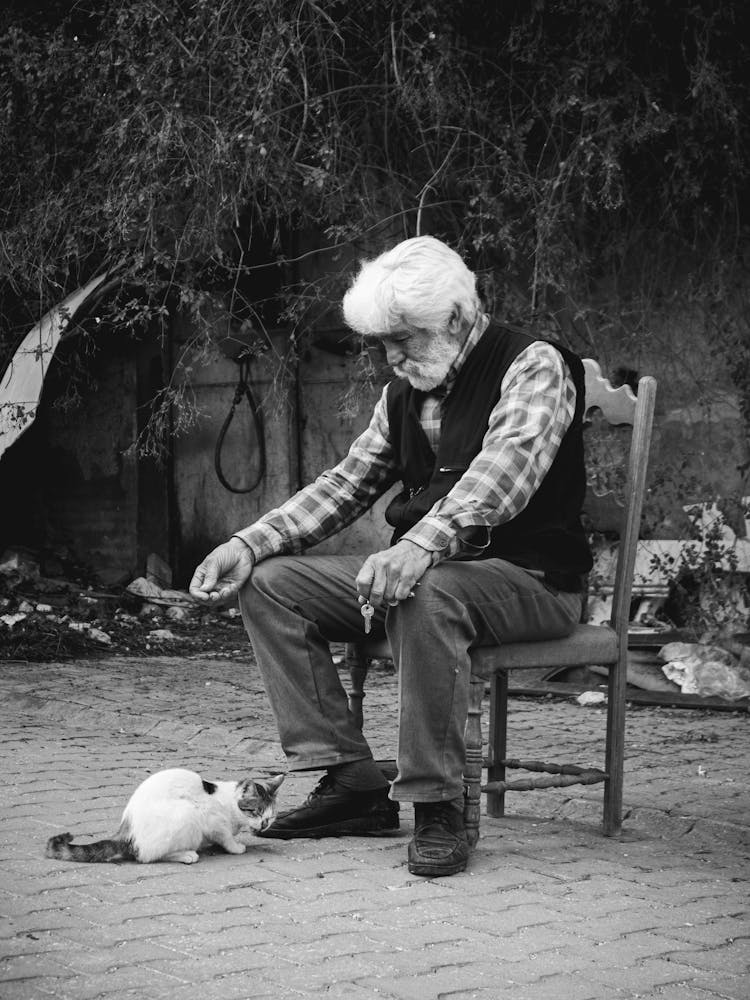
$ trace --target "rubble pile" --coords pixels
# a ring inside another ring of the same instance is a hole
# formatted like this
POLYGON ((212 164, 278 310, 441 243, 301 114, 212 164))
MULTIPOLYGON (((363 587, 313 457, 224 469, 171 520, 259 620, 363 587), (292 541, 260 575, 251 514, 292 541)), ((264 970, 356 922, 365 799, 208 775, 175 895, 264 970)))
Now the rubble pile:
POLYGON ((205 609, 197 607, 186 592, 169 589, 143 577, 137 578, 124 588, 102 588, 85 570, 58 558, 50 559, 28 550, 13 548, 0 555, 0 661, 17 660, 44 662, 109 655, 202 655, 240 657, 248 653, 247 641, 237 608, 205 609))
POLYGON ((733 701, 750 698, 750 646, 735 642, 734 648, 706 643, 671 642, 665 645, 659 652, 659 657, 663 661, 662 670, 666 677, 675 682, 685 694, 694 694, 704 697, 718 697, 733 701))

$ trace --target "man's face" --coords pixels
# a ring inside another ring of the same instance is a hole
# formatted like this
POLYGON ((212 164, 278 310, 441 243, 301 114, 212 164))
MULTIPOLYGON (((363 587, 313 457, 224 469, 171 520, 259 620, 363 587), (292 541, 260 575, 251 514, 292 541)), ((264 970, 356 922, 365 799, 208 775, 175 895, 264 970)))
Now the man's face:
POLYGON ((384 347, 388 363, 399 378, 406 378, 414 388, 424 391, 431 390, 441 384, 445 379, 460 350, 460 343, 457 337, 448 330, 436 332, 404 324, 404 325, 376 338, 384 347))

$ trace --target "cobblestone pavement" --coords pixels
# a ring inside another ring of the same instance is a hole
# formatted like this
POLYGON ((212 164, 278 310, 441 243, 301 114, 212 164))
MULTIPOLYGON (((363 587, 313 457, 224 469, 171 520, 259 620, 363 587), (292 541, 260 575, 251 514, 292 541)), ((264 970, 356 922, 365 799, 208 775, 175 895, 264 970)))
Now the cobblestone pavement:
MULTIPOLYGON (((0 748, 5 778, 0 801, 0 997, 4 1000, 49 997, 65 1000, 301 998, 408 1000, 491 998, 514 1000, 747 999, 750 995, 750 807, 748 713, 633 707, 628 716, 625 831, 620 839, 603 839, 598 830, 600 787, 508 795, 508 818, 482 821, 482 837, 466 873, 443 880, 409 876, 404 857, 412 826, 411 809, 402 809, 402 831, 393 837, 281 842, 259 840, 242 857, 209 852, 198 865, 88 865, 45 860, 46 837, 65 830, 97 837, 113 833, 132 787, 153 770, 179 764, 214 778, 285 769, 257 672, 251 663, 200 658, 118 659, 57 664, 5 663, 0 671, 0 748)), ((604 710, 580 707, 572 701, 514 698, 512 704, 511 753, 602 764, 604 710)), ((365 703, 368 733, 377 757, 393 757, 396 681, 391 673, 372 673, 365 703)), ((303 799, 318 775, 291 776, 282 788, 282 808, 303 799)))

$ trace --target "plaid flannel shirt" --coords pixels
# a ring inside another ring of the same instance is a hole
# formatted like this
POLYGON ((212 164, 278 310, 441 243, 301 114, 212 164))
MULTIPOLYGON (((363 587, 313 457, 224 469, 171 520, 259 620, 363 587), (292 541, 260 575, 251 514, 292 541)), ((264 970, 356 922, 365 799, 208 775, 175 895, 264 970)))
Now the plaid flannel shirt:
MULTIPOLYGON (((534 342, 514 360, 503 379, 500 399, 492 411, 481 448, 462 478, 419 522, 401 537, 433 553, 433 563, 446 558, 472 558, 488 543, 491 529, 512 519, 524 509, 542 481, 573 418, 576 396, 573 381, 558 351, 544 342, 534 342)), ((252 525, 234 533, 251 548, 256 562, 277 554, 295 554, 341 530, 362 514, 400 478, 390 442, 385 387, 376 405, 368 427, 354 442, 343 460, 252 525)), ((466 358, 487 327, 485 318, 473 328, 452 368, 443 391, 427 397, 420 417, 433 449, 439 440, 441 403, 466 358)))

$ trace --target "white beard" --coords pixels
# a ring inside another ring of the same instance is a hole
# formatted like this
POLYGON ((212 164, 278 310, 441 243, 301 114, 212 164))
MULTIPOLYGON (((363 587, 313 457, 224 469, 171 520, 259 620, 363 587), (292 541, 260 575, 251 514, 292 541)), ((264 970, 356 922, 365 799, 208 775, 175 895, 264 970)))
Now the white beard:
POLYGON ((426 346, 422 356, 418 361, 411 359, 393 367, 394 373, 400 378, 406 378, 413 387, 421 391, 430 391, 444 382, 460 350, 460 345, 443 333, 438 333, 426 346))

